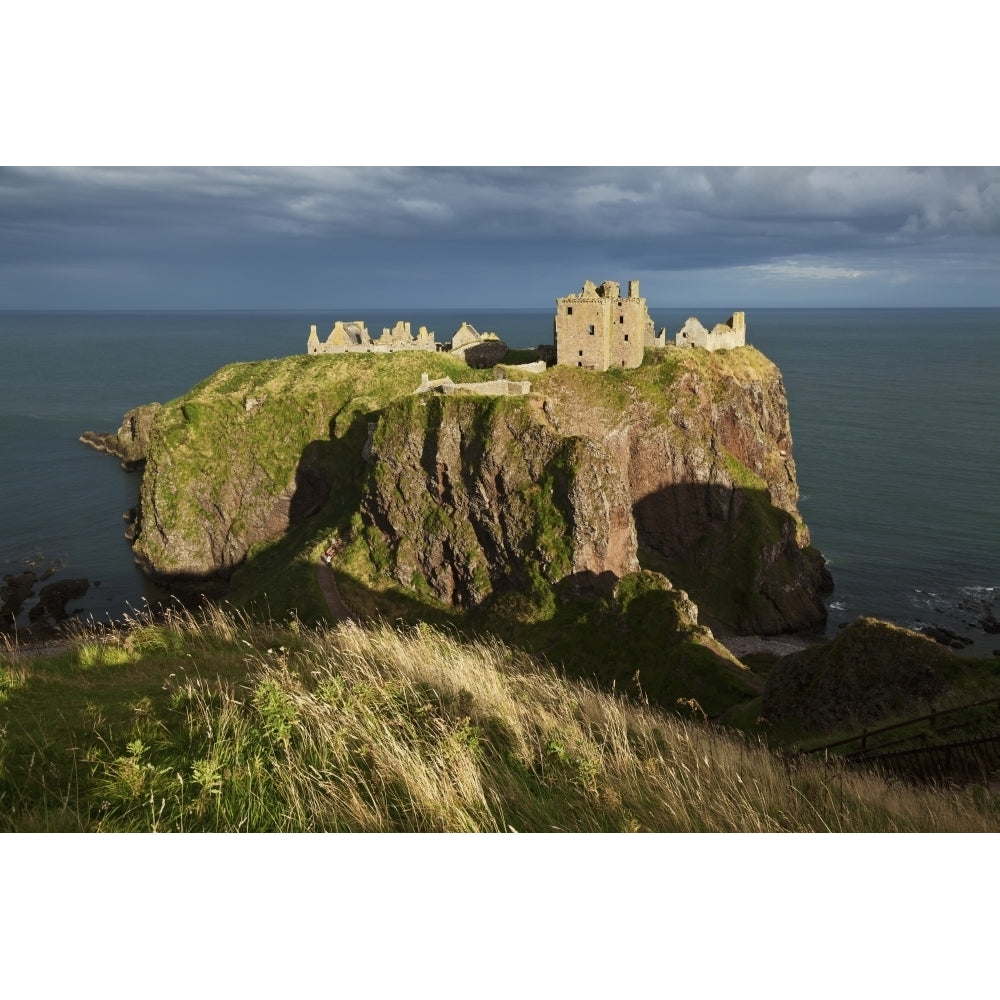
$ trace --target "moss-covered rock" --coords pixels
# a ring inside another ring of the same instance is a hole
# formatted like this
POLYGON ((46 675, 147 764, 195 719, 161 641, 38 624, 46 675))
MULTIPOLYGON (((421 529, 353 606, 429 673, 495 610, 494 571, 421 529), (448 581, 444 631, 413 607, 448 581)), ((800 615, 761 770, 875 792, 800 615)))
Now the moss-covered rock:
POLYGON ((151 576, 166 583, 229 576, 254 546, 278 539, 292 526, 329 504, 348 510, 357 505, 369 419, 390 400, 414 389, 424 370, 435 376, 470 377, 466 366, 441 356, 425 355, 295 356, 273 361, 230 365, 156 411, 149 433, 134 544, 135 557, 151 576))
POLYGON ((627 490, 614 475, 612 463, 596 442, 559 435, 536 418, 523 398, 431 395, 401 399, 383 410, 373 441, 361 507, 376 562, 388 550, 384 568, 402 585, 413 589, 415 579, 439 600, 468 607, 478 606, 499 591, 514 591, 531 596, 530 605, 550 603, 552 586, 568 580, 577 591, 608 591, 619 577, 638 568, 635 536, 627 490))
POLYGON ((964 668, 956 655, 923 635, 876 619, 860 618, 846 627, 832 640, 782 658, 768 675, 763 695, 762 713, 772 724, 794 719, 811 732, 824 732, 839 726, 867 724, 897 714, 917 714, 930 706, 964 668))
POLYGON ((135 408, 127 412, 117 432, 113 434, 90 431, 83 432, 79 440, 97 450, 111 454, 121 459, 122 467, 129 471, 136 469, 145 461, 148 452, 150 436, 155 419, 161 407, 159 403, 153 402, 135 408))

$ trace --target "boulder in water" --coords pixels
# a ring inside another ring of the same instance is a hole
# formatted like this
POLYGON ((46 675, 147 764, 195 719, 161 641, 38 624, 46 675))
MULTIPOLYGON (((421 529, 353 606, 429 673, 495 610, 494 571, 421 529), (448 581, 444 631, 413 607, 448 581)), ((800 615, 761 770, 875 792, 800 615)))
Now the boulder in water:
POLYGON ((66 604, 70 601, 84 596, 89 588, 89 581, 84 578, 57 581, 40 588, 38 603, 29 611, 29 619, 33 622, 38 622, 44 619, 51 618, 57 623, 65 620, 70 615, 66 610, 66 604))

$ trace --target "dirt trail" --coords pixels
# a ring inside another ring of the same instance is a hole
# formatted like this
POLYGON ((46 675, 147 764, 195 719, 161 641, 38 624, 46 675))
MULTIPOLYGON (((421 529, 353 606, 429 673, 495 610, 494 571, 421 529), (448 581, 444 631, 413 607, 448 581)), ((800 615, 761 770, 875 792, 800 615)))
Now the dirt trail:
POLYGON ((317 579, 321 590, 332 615, 336 621, 354 620, 354 617, 345 604, 341 596, 330 567, 320 558, 317 565, 317 579))

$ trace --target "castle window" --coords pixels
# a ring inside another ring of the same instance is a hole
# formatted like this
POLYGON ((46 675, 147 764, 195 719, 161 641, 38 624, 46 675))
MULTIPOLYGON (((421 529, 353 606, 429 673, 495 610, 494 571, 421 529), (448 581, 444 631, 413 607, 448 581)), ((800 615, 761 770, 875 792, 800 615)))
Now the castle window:
POLYGON ((624 319, 623 315, 620 315, 620 324, 623 324, 624 320, 624 319))
POLYGON ((589 332, 590 336, 595 334, 595 326, 590 324, 589 328, 589 332))
POLYGON ((624 339, 627 343, 629 340, 629 335, 627 334, 624 335, 624 339))
POLYGON ((578 361, 578 366, 582 367, 582 361, 578 361))
POLYGON ((583 356, 583 352, 581 349, 578 353, 578 356, 581 357, 583 356))
POLYGON ((567 315, 572 315, 573 313, 573 308, 574 307, 571 306, 567 307, 567 315))

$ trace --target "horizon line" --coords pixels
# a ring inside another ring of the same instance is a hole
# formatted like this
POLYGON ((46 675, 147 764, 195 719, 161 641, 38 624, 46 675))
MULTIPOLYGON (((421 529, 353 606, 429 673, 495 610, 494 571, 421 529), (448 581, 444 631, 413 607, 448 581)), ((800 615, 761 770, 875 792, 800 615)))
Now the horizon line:
MULTIPOLYGON (((107 314, 111 313, 132 314, 154 313, 175 314, 181 313, 204 314, 287 314, 327 312, 381 312, 405 310, 462 312, 468 311, 517 312, 548 312, 551 306, 441 305, 371 305, 291 307, 249 307, 245 306, 205 307, 0 307, 0 314, 107 314)), ((765 305, 743 306, 742 311, 758 310, 837 311, 867 310, 918 311, 952 311, 958 309, 1000 309, 999 303, 986 305, 765 305)), ((731 305, 703 303, 692 305, 646 305, 649 310, 720 309, 724 311, 736 308, 731 305)))

